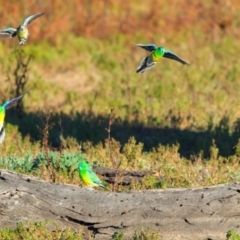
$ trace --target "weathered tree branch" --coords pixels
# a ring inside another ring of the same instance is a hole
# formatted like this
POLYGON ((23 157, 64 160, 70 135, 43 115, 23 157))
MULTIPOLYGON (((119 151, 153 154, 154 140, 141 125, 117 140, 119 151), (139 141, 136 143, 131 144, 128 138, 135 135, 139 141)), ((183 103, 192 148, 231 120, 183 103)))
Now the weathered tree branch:
POLYGON ((15 223, 25 219, 36 220, 43 220, 48 219, 57 221, 64 226, 71 226, 76 229, 81 225, 87 229, 93 231, 96 235, 96 239, 110 239, 114 232, 119 231, 125 232, 125 236, 132 234, 134 230, 138 230, 147 227, 160 230, 163 239, 219 239, 224 239, 228 230, 233 229, 240 232, 240 183, 235 183, 202 188, 154 190, 121 192, 111 192, 95 190, 91 191, 85 188, 81 188, 77 186, 51 183, 32 177, 5 170, 1 170, 0 181, 0 227, 16 227, 15 223))
POLYGON ((108 168, 104 167, 94 167, 94 170, 97 174, 102 176, 104 181, 108 182, 109 183, 114 183, 116 176, 116 174, 120 174, 121 176, 121 180, 120 178, 119 184, 124 185, 130 185, 132 180, 135 179, 133 180, 141 181, 143 177, 144 177, 154 173, 150 171, 132 171, 126 170, 122 171, 108 168))

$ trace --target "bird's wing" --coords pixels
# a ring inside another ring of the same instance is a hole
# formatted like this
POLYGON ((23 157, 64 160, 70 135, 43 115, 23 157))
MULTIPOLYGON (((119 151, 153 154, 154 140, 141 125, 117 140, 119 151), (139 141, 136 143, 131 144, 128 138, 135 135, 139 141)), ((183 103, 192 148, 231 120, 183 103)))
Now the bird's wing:
POLYGON ((17 31, 17 29, 13 28, 7 28, 0 30, 0 38, 10 38, 16 35, 17 31))
POLYGON ((92 181, 98 185, 104 187, 104 186, 98 177, 94 171, 93 173, 93 170, 89 168, 88 171, 89 175, 91 179, 91 181, 92 181))
POLYGON ((157 46, 154 44, 135 44, 138 46, 146 50, 151 52, 157 49, 157 46))
POLYGON ((93 170, 89 168, 88 171, 89 175, 91 178, 91 180, 95 181, 99 180, 97 181, 100 181, 98 177, 94 171, 93 173, 93 170))
POLYGON ((163 56, 163 57, 175 60, 185 65, 186 63, 186 65, 190 65, 191 64, 185 61, 179 57, 174 53, 170 51, 166 50, 163 56))
POLYGON ((13 36, 11 34, 4 32, 0 32, 0 38, 10 38, 13 36))
POLYGON ((146 67, 147 59, 148 61, 148 56, 144 58, 143 58, 140 63, 139 66, 138 66, 136 71, 137 73, 144 69, 146 67))
POLYGON ((143 73, 143 72, 152 68, 155 66, 156 62, 154 62, 151 60, 149 60, 149 56, 148 56, 144 58, 143 58, 140 63, 136 71, 136 73, 143 73))
POLYGON ((5 109, 8 109, 12 107, 16 104, 18 100, 22 98, 23 95, 20 96, 16 98, 14 98, 4 103, 3 106, 5 109))
POLYGON ((35 19, 45 14, 45 12, 41 12, 43 13, 40 13, 33 15, 30 16, 25 19, 22 25, 27 26, 29 24, 35 19))

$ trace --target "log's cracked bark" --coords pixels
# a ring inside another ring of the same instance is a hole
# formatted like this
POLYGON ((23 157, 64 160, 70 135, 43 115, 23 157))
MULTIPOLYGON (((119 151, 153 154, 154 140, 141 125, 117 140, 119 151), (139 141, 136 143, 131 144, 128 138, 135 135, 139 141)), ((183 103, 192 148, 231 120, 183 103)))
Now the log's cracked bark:
POLYGON ((125 236, 129 236, 136 230, 148 227, 152 229, 160 230, 163 239, 217 239, 226 239, 226 234, 228 230, 233 229, 240 233, 240 183, 234 183, 201 188, 153 190, 121 192, 112 192, 96 190, 91 191, 87 189, 72 185, 60 184, 46 182, 37 178, 24 175, 5 170, 1 170, 0 181, 0 227, 16 227, 16 222, 22 221, 26 219, 41 221, 47 219, 56 221, 61 225, 65 227, 70 226, 77 230, 80 225, 95 233, 96 239, 111 239, 111 236, 117 231, 123 231, 125 236))

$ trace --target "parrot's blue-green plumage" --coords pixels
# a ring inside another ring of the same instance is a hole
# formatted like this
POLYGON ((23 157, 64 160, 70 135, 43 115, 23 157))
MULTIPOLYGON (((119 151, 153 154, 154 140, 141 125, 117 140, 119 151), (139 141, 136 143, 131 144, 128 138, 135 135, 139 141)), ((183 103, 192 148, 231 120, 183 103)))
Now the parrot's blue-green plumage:
POLYGON ((98 177, 93 171, 91 167, 89 166, 88 162, 84 161, 81 161, 79 164, 79 175, 82 181, 88 186, 92 187, 97 186, 105 188, 105 187, 101 181, 98 177))
POLYGON ((22 95, 16 98, 14 98, 6 102, 1 106, 0 107, 0 145, 3 142, 5 135, 4 122, 6 109, 8 109, 12 107, 16 104, 18 100, 22 98, 22 95))
POLYGON ((28 29, 27 28, 28 24, 29 24, 35 19, 45 14, 44 12, 38 14, 32 15, 26 18, 21 25, 17 28, 11 28, 11 27, 0 30, 0 38, 12 38, 16 36, 17 36, 19 40, 19 44, 24 44, 26 41, 29 35, 28 29))
POLYGON ((167 50, 163 47, 157 47, 156 45, 152 44, 135 44, 138 46, 150 52, 151 52, 148 56, 142 59, 136 71, 138 73, 142 73, 145 71, 150 69, 155 66, 156 62, 163 57, 167 58, 172 59, 181 63, 185 65, 185 64, 188 65, 190 64, 179 57, 174 53, 171 51, 167 50))

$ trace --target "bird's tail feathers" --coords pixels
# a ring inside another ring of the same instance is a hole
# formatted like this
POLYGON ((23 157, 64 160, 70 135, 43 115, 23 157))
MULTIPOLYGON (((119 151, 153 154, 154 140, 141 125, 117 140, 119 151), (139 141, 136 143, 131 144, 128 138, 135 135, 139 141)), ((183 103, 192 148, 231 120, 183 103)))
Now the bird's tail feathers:
POLYGON ((99 186, 105 189, 107 189, 107 187, 105 185, 101 184, 99 186))
POLYGON ((19 45, 22 45, 26 43, 27 39, 28 38, 21 38, 19 41, 19 45))
POLYGON ((106 189, 108 188, 100 181, 94 181, 94 183, 98 185, 98 186, 103 188, 106 189))

